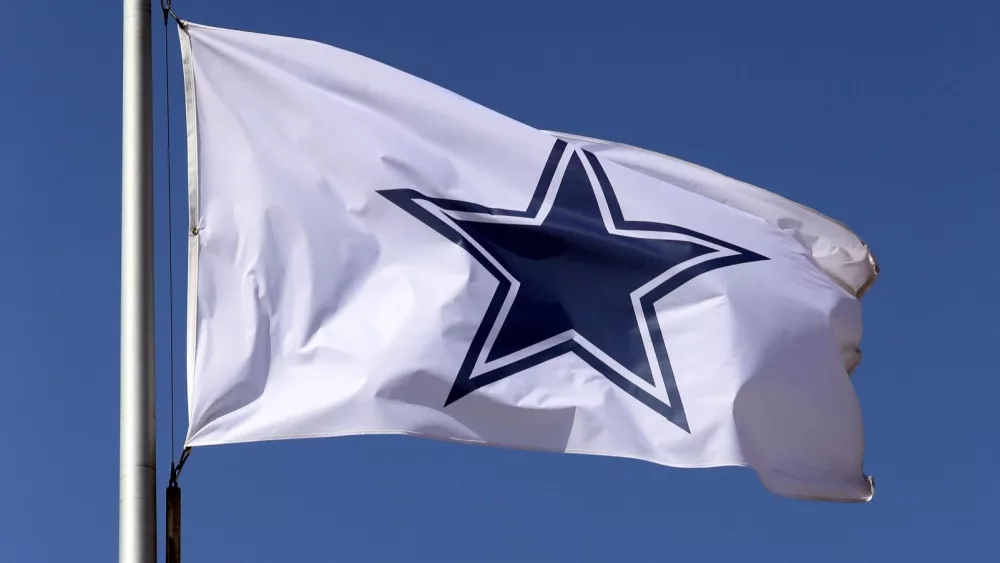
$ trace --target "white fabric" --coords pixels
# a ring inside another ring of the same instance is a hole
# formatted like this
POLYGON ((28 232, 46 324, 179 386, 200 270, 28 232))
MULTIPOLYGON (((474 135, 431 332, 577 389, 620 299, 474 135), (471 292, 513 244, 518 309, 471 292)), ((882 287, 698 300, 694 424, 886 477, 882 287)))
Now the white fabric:
MULTIPOLYGON (((189 257, 188 446, 371 433, 394 433, 512 447, 635 458, 676 467, 748 465, 757 471, 767 489, 784 496, 847 501, 868 500, 873 490, 862 471, 863 437, 860 408, 839 351, 856 347, 861 331, 860 302, 818 269, 810 252, 791 235, 766 221, 599 156, 625 220, 680 226, 765 256, 768 260, 715 269, 691 279, 656 302, 655 314, 686 414, 686 430, 657 413, 570 352, 480 388, 445 407, 445 402, 499 283, 470 253, 377 192, 407 189, 426 195, 511 210, 526 210, 554 142, 552 135, 507 118, 441 88, 361 56, 315 42, 189 24, 182 35, 187 103, 192 234, 189 257)), ((655 386, 626 373, 626 379, 668 404, 660 372, 655 386)), ((450 226, 462 215, 424 202, 421 207, 450 226)), ((559 183, 580 143, 572 139, 551 186, 559 183)), ((598 194, 597 168, 588 164, 586 171, 598 194)), ((681 235, 651 233, 641 237, 683 240, 681 235)), ((613 231, 607 200, 601 210, 609 232, 613 231)), ((668 281, 697 259, 662 274, 668 281)))
MULTIPOLYGON (((604 159, 620 164, 633 170, 763 219, 781 229, 807 249, 818 267, 834 281, 860 299, 877 277, 879 269, 875 259, 869 248, 858 236, 843 225, 809 208, 758 187, 676 158, 629 145, 560 132, 549 132, 558 138, 577 143, 580 147, 598 154, 604 159)), ((848 342, 840 349, 841 357, 849 372, 857 366, 862 356, 857 342, 848 342)))
POLYGON ((550 132, 556 137, 575 142, 583 148, 599 154, 604 158, 675 186, 761 218, 783 230, 809 250, 819 268, 859 298, 874 281, 878 273, 878 266, 869 248, 858 236, 843 225, 809 208, 753 185, 729 177, 697 165, 670 156, 623 144, 566 133, 550 132))

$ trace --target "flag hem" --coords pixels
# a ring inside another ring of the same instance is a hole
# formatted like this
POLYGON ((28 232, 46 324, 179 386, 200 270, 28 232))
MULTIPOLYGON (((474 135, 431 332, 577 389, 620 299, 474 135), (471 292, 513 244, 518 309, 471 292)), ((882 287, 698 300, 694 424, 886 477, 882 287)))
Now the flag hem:
MULTIPOLYGON (((186 372, 187 386, 188 390, 193 389, 196 353, 198 285, 198 270, 200 245, 199 236, 200 228, 198 151, 197 109, 191 40, 186 26, 177 26, 182 58, 186 122, 188 191, 188 214, 189 218, 188 241, 187 322, 187 335, 186 372)), ((189 446, 190 419, 186 433, 185 446, 189 446)), ((187 400, 189 417, 191 410, 191 397, 188 393, 187 400)))

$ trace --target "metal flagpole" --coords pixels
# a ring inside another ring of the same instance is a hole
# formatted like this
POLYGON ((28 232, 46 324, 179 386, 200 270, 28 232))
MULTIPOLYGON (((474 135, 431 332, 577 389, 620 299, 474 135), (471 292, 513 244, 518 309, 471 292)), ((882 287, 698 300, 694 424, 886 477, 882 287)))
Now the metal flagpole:
POLYGON ((151 21, 150 0, 123 0, 122 165, 121 328, 119 554, 119 563, 156 563, 156 503, 154 359, 152 156, 151 21))

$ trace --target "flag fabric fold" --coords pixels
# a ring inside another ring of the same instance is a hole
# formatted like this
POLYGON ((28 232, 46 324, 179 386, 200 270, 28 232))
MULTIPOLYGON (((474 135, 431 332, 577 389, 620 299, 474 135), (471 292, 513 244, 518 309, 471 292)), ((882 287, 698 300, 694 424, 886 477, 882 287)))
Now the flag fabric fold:
POLYGON ((551 132, 554 136, 572 142, 607 159, 680 188, 700 195, 763 219, 783 230, 809 250, 818 267, 840 285, 860 299, 877 277, 879 270, 876 260, 869 247, 854 233, 844 225, 800 204, 763 189, 680 159, 629 145, 567 133, 551 132))
MULTIPOLYGON (((577 143, 584 149, 599 154, 603 158, 688 191, 760 218, 781 229, 807 249, 815 264, 836 283, 860 299, 876 280, 879 268, 871 249, 855 234, 842 224, 800 204, 763 189, 680 159, 633 146, 566 133, 552 132, 556 137, 577 143)), ((854 371, 861 359, 861 351, 856 342, 851 342, 840 351, 848 372, 854 371)))
POLYGON ((770 491, 789 497, 843 501, 870 500, 873 488, 862 469, 864 443, 860 407, 848 375, 861 335, 860 295, 875 274, 867 247, 847 229, 785 199, 686 163, 610 142, 532 128, 414 76, 362 56, 314 41, 187 24, 180 30, 187 106, 190 204, 187 446, 363 434, 401 434, 488 445, 639 459, 674 467, 749 466, 770 491))

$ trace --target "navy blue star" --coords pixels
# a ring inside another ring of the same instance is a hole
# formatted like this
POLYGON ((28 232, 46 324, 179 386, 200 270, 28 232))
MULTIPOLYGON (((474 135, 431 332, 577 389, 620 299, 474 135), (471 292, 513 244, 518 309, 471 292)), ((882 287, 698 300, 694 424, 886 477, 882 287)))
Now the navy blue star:
POLYGON ((562 177, 553 182, 568 145, 560 139, 554 145, 529 206, 525 211, 494 209, 466 202, 428 197, 413 190, 386 190, 379 193, 465 250, 495 277, 500 284, 476 333, 444 406, 482 387, 571 351, 613 383, 685 431, 690 431, 653 305, 667 294, 698 275, 718 268, 767 259, 737 246, 678 226, 625 219, 605 172, 596 156, 588 151, 572 151, 562 177), (606 227, 596 190, 579 155, 586 156, 608 208, 613 233, 606 227), (658 367, 665 402, 625 376, 623 370, 658 388, 653 366, 658 367), (504 218, 537 219, 550 189, 556 190, 551 207, 538 224, 504 222, 504 218), (450 223, 417 202, 426 200, 445 212, 462 212, 465 218, 449 217, 450 223), (493 337, 478 374, 472 376, 492 333, 493 337), (649 238, 649 232, 676 234, 672 240, 649 238), (513 361, 495 363, 516 354, 522 356, 513 361), (665 279, 663 274, 678 266, 683 266, 665 279), (715 253, 719 256, 695 260, 715 253), (490 363, 501 364, 490 370, 490 363))

